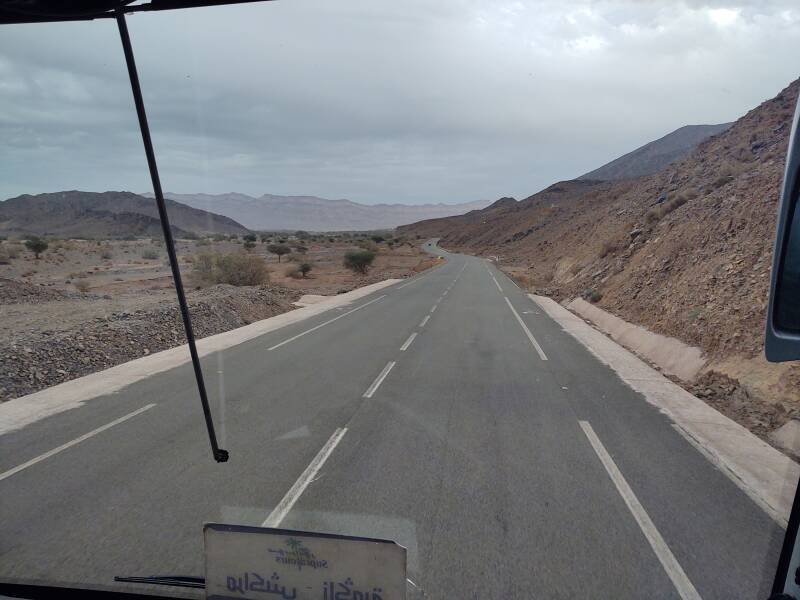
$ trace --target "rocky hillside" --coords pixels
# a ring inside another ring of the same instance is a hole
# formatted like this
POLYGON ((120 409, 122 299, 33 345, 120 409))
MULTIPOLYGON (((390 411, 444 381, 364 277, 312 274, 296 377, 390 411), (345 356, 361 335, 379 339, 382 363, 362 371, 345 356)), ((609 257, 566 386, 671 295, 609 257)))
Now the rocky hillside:
POLYGON ((457 204, 421 204, 417 205, 395 204, 362 204, 342 199, 334 200, 310 196, 284 196, 265 194, 257 198, 237 193, 213 195, 207 194, 181 194, 167 193, 164 197, 201 209, 230 217, 252 229, 266 230, 347 231, 358 231, 387 229, 425 219, 463 214, 471 210, 483 208, 489 203, 480 201, 457 204))
POLYGON ((630 179, 656 173, 671 163, 687 156, 702 142, 714 135, 721 133, 730 127, 732 123, 713 125, 690 125, 682 127, 668 134, 618 158, 578 178, 582 180, 599 180, 604 181, 611 180, 630 179))
MULTIPOLYGON (((19 196, 0 203, 0 235, 29 235, 90 238, 116 238, 131 235, 160 235, 161 231, 157 208, 153 200, 128 192, 107 192, 99 193, 76 191, 19 196)), ((249 233, 246 228, 230 218, 188 206, 168 199, 167 208, 173 230, 177 235, 214 233, 235 234, 249 233)))
POLYGON ((501 265, 514 271, 520 281, 539 293, 550 295, 560 300, 582 295, 623 318, 703 348, 719 371, 743 381, 758 373, 773 399, 800 404, 800 369, 790 365, 775 366, 764 363, 762 341, 777 204, 789 132, 799 86, 797 80, 773 98, 747 113, 727 130, 702 142, 689 156, 652 175, 629 180, 606 182, 583 180, 560 182, 520 202, 504 199, 486 209, 458 217, 428 221, 401 228, 402 233, 441 238, 445 247, 498 258, 501 265))

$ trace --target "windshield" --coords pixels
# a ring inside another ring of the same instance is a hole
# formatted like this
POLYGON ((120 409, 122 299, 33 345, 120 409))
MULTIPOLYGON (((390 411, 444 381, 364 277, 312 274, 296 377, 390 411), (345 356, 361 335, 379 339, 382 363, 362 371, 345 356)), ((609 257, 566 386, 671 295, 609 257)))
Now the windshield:
MULTIPOLYGON (((208 522, 392 540, 406 549, 405 590, 408 598, 768 598, 798 478, 800 373, 797 363, 767 364, 763 341, 777 205, 798 85, 796 63, 800 13, 793 3, 608 3, 335 2, 288 0, 137 14, 126 16, 143 102, 139 107, 116 20, 2 25, 0 40, 0 535, 0 580, 195 597, 204 591, 114 578, 205 576, 204 524, 208 522), (196 341, 196 363, 187 344, 187 325, 196 341), (176 268, 187 311, 177 300, 176 268)), ((347 598, 365 581, 353 576, 347 598)))

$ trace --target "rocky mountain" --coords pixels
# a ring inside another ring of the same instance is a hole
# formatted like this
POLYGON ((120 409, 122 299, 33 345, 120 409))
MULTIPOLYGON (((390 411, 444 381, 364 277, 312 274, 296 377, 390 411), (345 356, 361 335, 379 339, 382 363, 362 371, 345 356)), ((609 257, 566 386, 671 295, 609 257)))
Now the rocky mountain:
POLYGON ((401 233, 440 238, 444 247, 496 258, 531 290, 562 300, 584 295, 626 320, 703 348, 716 373, 769 390, 764 401, 800 407, 800 368, 796 365, 770 365, 763 360, 763 337, 777 206, 790 128, 800 84, 797 80, 773 98, 747 113, 728 129, 701 142, 689 155, 648 176, 617 181, 576 180, 557 183, 519 202, 501 201, 486 209, 461 216, 422 222, 399 229, 401 233))
MULTIPOLYGON (((33 235, 62 237, 103 238, 123 237, 129 235, 161 235, 161 228, 157 208, 153 200, 130 192, 101 192, 66 191, 62 192, 20 196, 0 202, 0 233, 6 235, 33 235)), ((167 208, 173 230, 178 235, 184 235, 190 232, 200 234, 212 233, 243 234, 249 232, 246 228, 230 218, 188 206, 179 202, 167 200, 167 208)))
POLYGON ((338 231, 388 229, 426 219, 462 214, 472 210, 484 208, 489 202, 481 201, 458 204, 422 204, 418 205, 390 204, 366 205, 342 199, 333 200, 311 196, 282 196, 267 194, 257 197, 234 193, 214 195, 206 194, 186 194, 166 193, 165 197, 196 208, 230 217, 251 229, 272 230, 338 231))
POLYGON ((721 133, 730 127, 732 123, 724 123, 715 125, 690 125, 684 126, 662 137, 624 155, 578 178, 582 180, 599 180, 604 181, 611 180, 630 179, 658 172, 669 164, 687 156, 702 142, 712 136, 721 133))

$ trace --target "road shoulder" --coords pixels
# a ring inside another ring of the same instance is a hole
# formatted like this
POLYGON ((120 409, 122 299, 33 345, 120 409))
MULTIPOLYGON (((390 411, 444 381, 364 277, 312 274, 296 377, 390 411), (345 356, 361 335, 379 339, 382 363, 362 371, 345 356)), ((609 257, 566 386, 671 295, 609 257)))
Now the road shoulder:
POLYGON ((800 476, 800 466, 782 453, 768 445, 746 429, 669 380, 630 352, 550 298, 529 294, 530 298, 568 333, 577 340, 597 358, 616 372, 620 379, 668 416, 678 431, 710 461, 721 470, 771 517, 782 526, 786 526, 794 495, 794 484, 800 476))

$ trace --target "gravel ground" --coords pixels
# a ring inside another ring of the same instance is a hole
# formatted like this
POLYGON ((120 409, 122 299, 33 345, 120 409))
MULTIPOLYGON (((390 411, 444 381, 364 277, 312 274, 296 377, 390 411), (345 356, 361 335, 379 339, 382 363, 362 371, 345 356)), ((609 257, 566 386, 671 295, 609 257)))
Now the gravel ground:
MULTIPOLYGON (((102 297, 82 295, 74 300, 71 295, 30 284, 3 281, 0 287, 0 300, 8 327, 12 310, 33 314, 37 321, 49 323, 49 329, 36 326, 13 332, 6 331, 0 344, 0 401, 8 400, 152 353, 186 343, 175 294, 162 293, 122 304, 102 297), (75 308, 77 312, 69 317, 69 308, 75 308), (87 318, 87 312, 99 315, 87 318), (112 310, 122 305, 126 310, 112 310)), ((196 337, 201 338, 232 329, 291 310, 300 293, 281 286, 239 287, 217 285, 206 289, 187 292, 196 337)))

